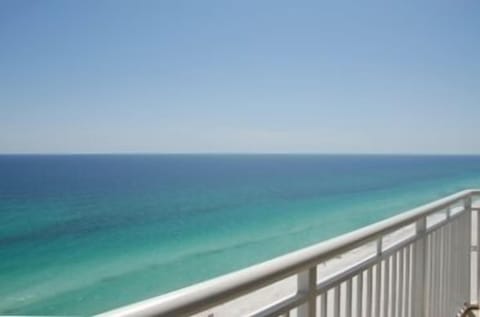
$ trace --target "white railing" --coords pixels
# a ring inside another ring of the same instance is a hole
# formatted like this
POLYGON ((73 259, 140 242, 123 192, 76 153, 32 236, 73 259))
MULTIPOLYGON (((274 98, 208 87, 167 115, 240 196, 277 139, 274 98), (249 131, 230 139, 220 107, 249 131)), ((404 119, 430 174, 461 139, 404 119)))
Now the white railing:
POLYGON ((479 288, 478 277, 480 272, 477 231, 480 223, 479 208, 472 207, 472 201, 480 190, 466 190, 352 232, 251 267, 170 293, 98 315, 103 317, 146 316, 188 316, 204 312, 200 316, 219 316, 214 312, 216 307, 282 280, 296 278, 296 289, 290 296, 268 303, 246 315, 253 316, 304 316, 365 317, 375 316, 388 317, 426 317, 457 316, 470 304, 478 302, 479 288), (339 266, 337 272, 322 277, 321 265, 359 248, 373 245, 373 252, 346 266, 339 266))

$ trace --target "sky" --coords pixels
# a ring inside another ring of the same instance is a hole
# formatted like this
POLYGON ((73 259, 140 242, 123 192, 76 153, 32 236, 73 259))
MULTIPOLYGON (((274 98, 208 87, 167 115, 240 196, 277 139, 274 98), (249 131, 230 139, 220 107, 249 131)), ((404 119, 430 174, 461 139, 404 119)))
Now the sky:
POLYGON ((369 153, 480 154, 480 0, 327 1, 289 1, 275 0, 253 1, 114 0, 50 1, 0 0, 0 153, 369 153))

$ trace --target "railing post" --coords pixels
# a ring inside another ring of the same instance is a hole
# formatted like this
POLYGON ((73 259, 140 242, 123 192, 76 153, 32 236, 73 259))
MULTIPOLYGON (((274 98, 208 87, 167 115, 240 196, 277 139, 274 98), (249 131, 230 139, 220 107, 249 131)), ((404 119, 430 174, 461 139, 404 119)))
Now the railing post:
MULTIPOLYGON (((468 222, 465 235, 469 240, 468 242, 467 262, 467 284, 466 286, 468 290, 468 302, 471 303, 472 301, 472 290, 478 288, 478 281, 473 282, 471 281, 472 271, 472 267, 471 254, 474 249, 473 247, 472 230, 472 223, 473 215, 471 205, 472 205, 471 196, 469 196, 464 199, 464 208, 468 222)), ((474 242, 477 247, 477 255, 478 253, 478 233, 477 235, 477 241, 474 242)), ((477 273, 478 271, 478 258, 477 256, 477 273)), ((477 295, 478 291, 477 289, 477 295)))
POLYGON ((382 237, 379 237, 376 241, 376 256, 379 260, 376 268, 375 279, 375 307, 374 309, 376 316, 380 316, 380 306, 381 278, 381 270, 382 264, 381 260, 383 245, 383 241, 382 237))
POLYGON ((314 317, 316 314, 316 296, 317 274, 317 270, 316 266, 314 266, 305 271, 301 272, 297 275, 297 288, 299 293, 307 294, 307 302, 298 308, 298 317, 314 317))
POLYGON ((412 279, 412 317, 421 317, 425 316, 425 297, 426 289, 425 284, 426 256, 426 217, 424 216, 416 221, 416 234, 418 238, 414 245, 414 251, 412 279))
POLYGON ((476 249, 476 258, 477 274, 475 282, 477 292, 476 295, 477 304, 480 304, 480 209, 476 209, 477 222, 476 223, 476 249))
POLYGON ((477 275, 475 280, 477 292, 476 296, 477 304, 480 304, 480 209, 476 209, 476 211, 477 220, 476 227, 476 255, 477 275))

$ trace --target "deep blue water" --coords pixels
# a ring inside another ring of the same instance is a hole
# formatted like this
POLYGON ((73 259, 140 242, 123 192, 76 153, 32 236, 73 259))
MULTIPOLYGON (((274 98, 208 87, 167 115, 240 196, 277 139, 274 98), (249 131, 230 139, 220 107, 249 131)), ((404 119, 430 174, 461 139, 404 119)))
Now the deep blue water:
POLYGON ((0 314, 91 314, 153 296, 262 261, 385 218, 418 205, 465 188, 480 187, 480 156, 264 155, 22 155, 0 156, 0 314))

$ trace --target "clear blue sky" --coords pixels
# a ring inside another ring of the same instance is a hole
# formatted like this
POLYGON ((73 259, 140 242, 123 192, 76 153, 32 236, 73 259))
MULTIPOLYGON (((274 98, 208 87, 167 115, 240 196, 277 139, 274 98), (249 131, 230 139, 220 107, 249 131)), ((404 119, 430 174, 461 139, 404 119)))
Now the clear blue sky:
POLYGON ((179 0, 137 1, 44 1, 0 0, 0 153, 169 152, 295 152, 344 153, 480 153, 480 0, 385 1, 183 1, 179 0))

